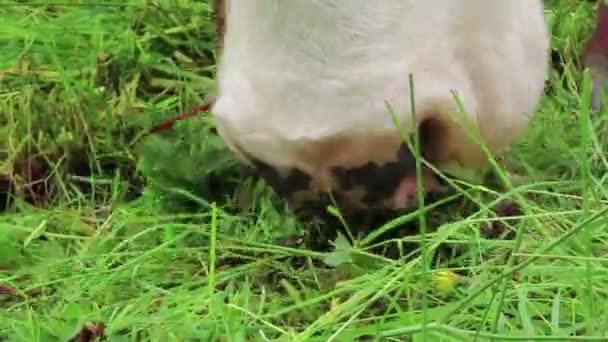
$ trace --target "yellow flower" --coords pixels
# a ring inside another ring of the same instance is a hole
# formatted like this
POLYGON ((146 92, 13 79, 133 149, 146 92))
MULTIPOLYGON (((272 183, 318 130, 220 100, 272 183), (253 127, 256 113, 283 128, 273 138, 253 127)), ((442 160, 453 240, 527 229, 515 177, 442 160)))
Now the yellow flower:
POLYGON ((441 291, 446 292, 453 290, 455 286, 459 284, 462 280, 462 277, 453 272, 449 271, 437 271, 433 277, 433 281, 437 289, 441 291))

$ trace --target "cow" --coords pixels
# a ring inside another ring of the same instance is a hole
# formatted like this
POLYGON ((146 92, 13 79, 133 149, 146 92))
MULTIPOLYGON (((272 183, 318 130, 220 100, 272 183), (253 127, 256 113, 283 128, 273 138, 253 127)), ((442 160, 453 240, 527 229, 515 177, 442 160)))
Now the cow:
POLYGON ((445 181, 436 171, 467 180, 475 179, 475 174, 487 167, 490 153, 495 156, 503 155, 525 130, 542 96, 549 65, 549 36, 541 0, 488 1, 484 0, 385 0, 381 1, 355 0, 251 0, 235 2, 215 1, 218 40, 217 95, 212 110, 218 133, 233 153, 244 163, 254 168, 293 209, 335 203, 345 213, 373 209, 406 210, 417 207, 418 182, 426 194, 446 192, 445 181), (418 153, 424 162, 417 167, 418 153))

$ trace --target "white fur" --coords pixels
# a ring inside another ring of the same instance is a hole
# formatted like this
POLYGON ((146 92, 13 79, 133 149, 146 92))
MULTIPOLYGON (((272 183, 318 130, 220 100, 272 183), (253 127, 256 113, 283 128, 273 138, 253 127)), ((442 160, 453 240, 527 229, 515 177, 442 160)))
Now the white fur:
POLYGON ((241 0, 227 4, 223 55, 218 70, 219 95, 213 110, 219 132, 231 147, 237 144, 249 154, 276 166, 297 166, 305 170, 309 168, 291 154, 291 147, 334 135, 395 129, 384 100, 389 101, 404 123, 411 119, 408 74, 414 73, 417 114, 437 105, 457 111, 451 90, 458 92, 471 119, 476 121, 485 142, 499 149, 511 144, 525 129, 542 93, 548 65, 548 36, 541 0, 241 0))

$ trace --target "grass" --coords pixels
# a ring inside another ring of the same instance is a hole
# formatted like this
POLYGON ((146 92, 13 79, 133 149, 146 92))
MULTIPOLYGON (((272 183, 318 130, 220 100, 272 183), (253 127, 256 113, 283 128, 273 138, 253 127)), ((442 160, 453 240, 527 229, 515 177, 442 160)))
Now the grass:
MULTIPOLYGON (((427 283, 420 254, 401 262, 370 253, 364 241, 352 247, 340 236, 333 252, 327 253, 277 244, 277 238, 311 229, 287 211, 260 180, 248 176, 211 132, 213 123, 204 114, 160 135, 144 138, 140 134, 164 117, 199 105, 214 92, 214 30, 207 1, 127 0, 88 5, 0 5, 2 58, 0 74, 0 187, 14 189, 14 196, 0 196, 7 208, 0 217, 0 339, 11 341, 67 341, 88 325, 91 331, 103 327, 108 341, 341 341, 368 340, 381 335, 392 341, 411 340, 454 341, 577 341, 608 341, 608 232, 605 211, 608 207, 607 158, 603 146, 607 136, 606 114, 587 112, 588 92, 578 57, 595 19, 592 3, 566 0, 545 1, 558 62, 548 81, 547 92, 526 136, 499 165, 507 171, 530 177, 530 181, 502 194, 481 186, 463 186, 470 201, 429 211, 441 219, 434 232, 426 234, 427 253, 446 242, 463 247, 463 252, 432 266, 432 283, 427 283), (519 232, 514 239, 488 240, 479 233, 497 221, 491 209, 501 197, 520 198, 524 213, 512 229, 519 232)), ((416 221, 416 214, 394 219, 416 221)))

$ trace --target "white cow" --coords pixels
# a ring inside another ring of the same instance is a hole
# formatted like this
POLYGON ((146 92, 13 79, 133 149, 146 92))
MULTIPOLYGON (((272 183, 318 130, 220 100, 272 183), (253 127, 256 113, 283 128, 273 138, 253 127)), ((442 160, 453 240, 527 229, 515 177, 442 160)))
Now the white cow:
MULTIPOLYGON (((542 94, 549 63, 549 38, 541 0, 377 0, 239 0, 224 4, 218 0, 220 10, 219 27, 222 46, 217 75, 219 93, 212 111, 220 134, 227 144, 243 161, 257 168, 278 193, 295 207, 325 202, 324 193, 331 191, 341 208, 357 210, 367 208, 407 209, 415 205, 415 176, 414 157, 403 141, 400 131, 410 136, 418 125, 424 158, 439 169, 462 177, 487 165, 487 156, 475 141, 478 137, 495 156, 504 153, 526 128, 542 94), (413 74, 416 123, 412 119, 409 74, 413 74), (454 97, 456 92, 467 113, 460 112, 454 97), (394 108, 400 127, 396 126, 387 104, 394 108)), ((424 168, 423 179, 426 193, 435 191, 442 186, 430 169, 424 168)))

